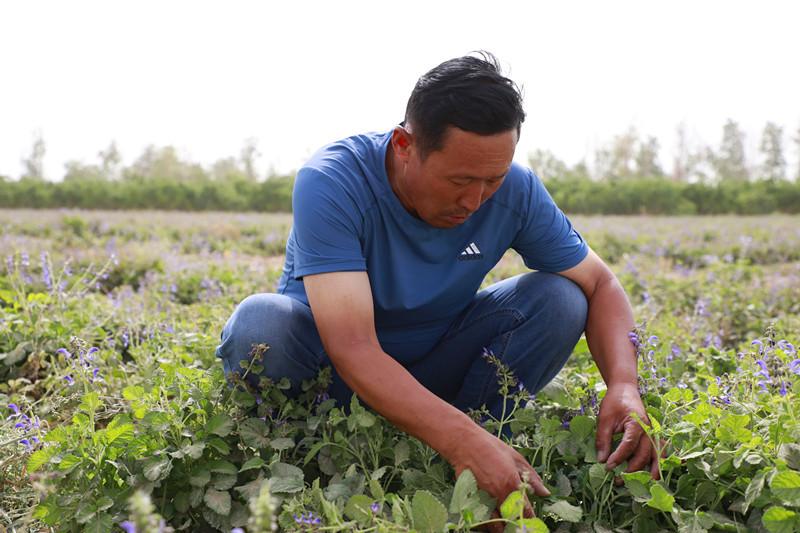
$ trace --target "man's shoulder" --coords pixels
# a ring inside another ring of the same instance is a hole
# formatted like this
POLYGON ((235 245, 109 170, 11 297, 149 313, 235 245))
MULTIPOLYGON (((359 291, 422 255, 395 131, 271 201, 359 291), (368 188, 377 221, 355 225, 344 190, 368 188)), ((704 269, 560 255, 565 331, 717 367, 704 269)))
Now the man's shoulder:
POLYGON ((368 132, 347 137, 327 144, 318 149, 305 164, 301 167, 300 171, 315 170, 324 174, 330 174, 334 177, 343 170, 349 175, 355 170, 362 172, 376 172, 382 163, 387 138, 390 133, 384 132, 368 132))

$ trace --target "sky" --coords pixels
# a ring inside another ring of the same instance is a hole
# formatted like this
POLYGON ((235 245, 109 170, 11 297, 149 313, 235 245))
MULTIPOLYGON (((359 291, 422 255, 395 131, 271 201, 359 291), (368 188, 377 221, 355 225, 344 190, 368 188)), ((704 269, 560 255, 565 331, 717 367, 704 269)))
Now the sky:
POLYGON ((0 2, 0 175, 18 177, 37 133, 46 142, 45 175, 60 180, 67 160, 95 163, 97 154, 114 139, 128 165, 149 145, 174 145, 183 157, 209 165, 219 158, 237 155, 248 137, 258 141, 260 171, 291 172, 323 144, 357 133, 389 129, 402 119, 407 98, 418 77, 444 60, 480 49, 492 51, 523 90, 527 115, 515 158, 524 162, 531 151, 545 148, 569 163, 594 160, 594 151, 631 126, 661 140, 661 164, 669 170, 679 122, 685 123, 692 144, 718 146, 725 119, 733 118, 745 129, 747 154, 754 162, 765 121, 783 126, 787 160, 796 168, 797 155, 790 139, 800 129, 799 3, 791 1, 521 1, 256 1, 48 1, 0 2))

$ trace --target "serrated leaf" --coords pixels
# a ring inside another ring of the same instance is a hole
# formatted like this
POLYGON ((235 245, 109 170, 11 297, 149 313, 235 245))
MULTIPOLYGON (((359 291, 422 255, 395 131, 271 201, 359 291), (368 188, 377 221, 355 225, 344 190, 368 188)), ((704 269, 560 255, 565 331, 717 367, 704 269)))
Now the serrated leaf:
POLYGON ((659 484, 655 483, 650 488, 651 498, 645 503, 651 507, 666 512, 672 511, 675 499, 672 495, 668 493, 666 489, 659 484))
POLYGON ((500 507, 500 513, 502 518, 509 520, 515 520, 522 516, 524 505, 524 497, 521 491, 515 490, 510 493, 503 502, 500 507))
POLYGON ((349 519, 357 521, 360 525, 365 526, 372 520, 372 512, 370 507, 373 502, 371 498, 363 494, 358 494, 350 497, 345 505, 344 512, 349 519))
POLYGON ((571 435, 578 442, 584 442, 588 436, 591 435, 595 427, 594 421, 590 417, 583 415, 577 415, 570 420, 569 426, 571 435))
POLYGON ((245 501, 249 501, 257 497, 260 491, 262 484, 265 482, 264 477, 262 472, 259 472, 258 477, 255 479, 243 485, 234 488, 234 490, 240 494, 245 501))
POLYGON ((35 472, 37 471, 50 461, 50 459, 59 451, 57 446, 43 448, 34 452, 29 458, 27 464, 27 470, 30 472, 35 472))
POLYGON ((792 443, 785 443, 780 446, 778 450, 778 457, 785 461, 789 467, 795 470, 800 470, 800 444, 792 443))
POLYGON ((231 495, 226 491, 220 491, 209 488, 206 491, 203 499, 205 503, 211 510, 220 515, 226 515, 230 512, 231 504, 231 495))
POLYGON ((549 529, 545 523, 539 518, 534 517, 532 518, 524 518, 515 522, 518 526, 517 531, 524 531, 527 533, 549 533, 549 529))
POLYGON ((552 504, 546 505, 542 508, 546 511, 554 514, 564 521, 576 523, 581 521, 582 517, 582 508, 573 505, 564 500, 560 500, 552 504))
POLYGON ((270 446, 274 449, 279 451, 293 448, 295 445, 294 439, 285 437, 279 438, 274 439, 270 442, 270 446))
POLYGON ((228 461, 222 460, 216 460, 205 463, 206 468, 213 473, 218 473, 222 474, 235 475, 238 471, 236 466, 232 463, 228 461))
POLYGON ((150 481, 157 481, 164 478, 168 474, 171 469, 171 461, 167 458, 162 458, 154 457, 145 461, 143 471, 145 478, 150 481))
POLYGON ((800 505, 800 473, 788 470, 775 474, 770 481, 770 489, 778 498, 791 505, 800 505))
POLYGON ((106 533, 113 530, 113 525, 112 516, 106 513, 102 513, 94 517, 83 529, 83 533, 106 533))
POLYGON ((239 429, 239 435, 245 445, 258 449, 265 448, 269 445, 269 440, 267 437, 268 431, 268 427, 264 421, 258 418, 249 418, 240 424, 239 429))
POLYGON ((207 485, 210 481, 211 476, 209 470, 203 467, 199 467, 192 471, 189 477, 189 481, 190 485, 197 487, 203 487, 207 485))
POLYGON ((138 386, 128 386, 124 388, 122 392, 124 399, 130 401, 134 401, 140 399, 144 396, 145 392, 143 387, 136 385, 138 386))
POLYGON ((417 490, 412 499, 412 515, 414 527, 421 532, 428 533, 440 533, 444 528, 447 522, 447 508, 429 492, 425 490, 417 490))
POLYGON ((225 437, 230 434, 234 426, 234 422, 232 418, 226 414, 222 413, 218 413, 209 419, 206 425, 206 430, 211 434, 221 437, 225 437))
POLYGON ((133 424, 127 423, 116 425, 111 424, 105 429, 105 438, 108 445, 116 443, 118 445, 123 445, 133 439, 135 434, 133 424))
POLYGON ((450 502, 449 509, 449 513, 459 514, 469 506, 471 497, 477 493, 477 483, 473 473, 469 469, 465 469, 460 474, 455 484, 452 497, 450 502))
POLYGON ((72 454, 65 454, 61 459, 58 465, 58 469, 62 471, 66 471, 70 470, 74 468, 82 462, 82 459, 72 454))
POLYGON ((234 487, 238 479, 237 475, 223 474, 217 474, 212 477, 210 487, 219 490, 227 490, 234 487))
POLYGON ((400 466, 404 462, 408 460, 410 455, 410 450, 409 445, 407 440, 401 440, 394 446, 394 462, 395 466, 400 466))
POLYGON ((261 457, 255 456, 245 462, 239 470, 239 472, 242 472, 253 469, 258 469, 266 464, 261 457))
POLYGON ((779 506, 773 506, 766 510, 762 517, 762 523, 770 533, 796 533, 798 525, 800 527, 800 516, 795 512, 779 506))
POLYGON ((193 459, 199 459, 202 455, 205 448, 205 442, 199 442, 188 445, 182 447, 181 450, 185 455, 193 459))
POLYGON ((293 493, 301 491, 305 488, 304 482, 302 478, 271 478, 271 491, 274 493, 293 493))

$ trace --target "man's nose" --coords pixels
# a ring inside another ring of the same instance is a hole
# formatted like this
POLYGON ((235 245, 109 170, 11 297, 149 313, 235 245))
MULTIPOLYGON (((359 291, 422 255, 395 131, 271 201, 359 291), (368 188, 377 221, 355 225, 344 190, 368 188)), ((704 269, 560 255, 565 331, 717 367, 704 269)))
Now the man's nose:
POLYGON ((469 186, 459 199, 458 205, 471 213, 477 210, 480 206, 482 202, 485 190, 485 187, 482 180, 475 180, 475 182, 469 186))

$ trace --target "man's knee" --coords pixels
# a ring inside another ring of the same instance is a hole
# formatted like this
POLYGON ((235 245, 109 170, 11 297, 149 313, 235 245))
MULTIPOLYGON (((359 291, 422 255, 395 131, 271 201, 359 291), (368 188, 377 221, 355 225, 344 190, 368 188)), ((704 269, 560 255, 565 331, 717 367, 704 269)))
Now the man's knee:
POLYGON ((287 329, 271 327, 275 322, 285 322, 286 306, 278 295, 265 293, 251 295, 245 298, 235 309, 223 328, 221 336, 221 342, 217 349, 217 356, 227 363, 226 370, 236 370, 240 368, 240 362, 248 360, 255 346, 259 344, 279 344, 281 339, 277 338, 274 333, 287 329))
POLYGON ((563 332, 567 338, 574 338, 576 342, 585 328, 588 311, 588 302, 581 288, 571 280, 561 275, 541 272, 536 272, 524 275, 526 279, 520 280, 525 290, 536 292, 537 297, 543 304, 543 308, 552 329, 563 332))

